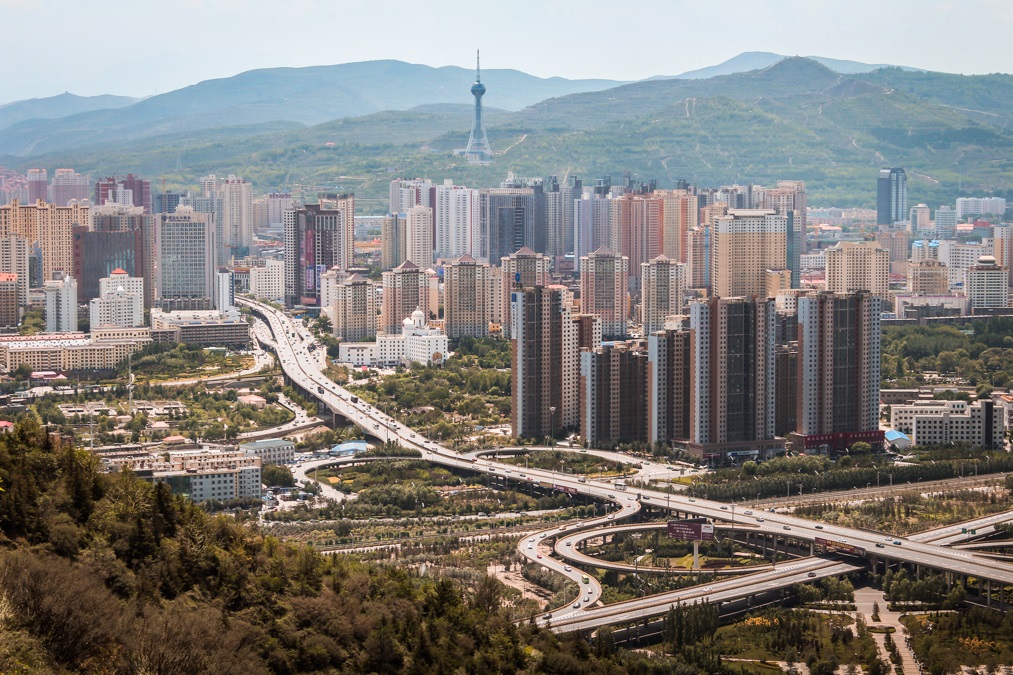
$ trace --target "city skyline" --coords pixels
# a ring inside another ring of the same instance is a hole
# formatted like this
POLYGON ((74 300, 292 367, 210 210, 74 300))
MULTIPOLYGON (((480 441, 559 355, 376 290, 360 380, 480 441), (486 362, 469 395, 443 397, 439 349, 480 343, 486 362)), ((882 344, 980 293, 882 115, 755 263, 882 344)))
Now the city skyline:
POLYGON ((482 48, 486 69, 513 68, 541 77, 604 78, 628 81, 673 75, 719 63, 745 51, 765 51, 898 65, 963 74, 1013 72, 1013 50, 966 50, 937 48, 958 36, 973 34, 978 42, 1000 44, 1013 25, 1013 8, 999 0, 980 0, 958 4, 942 0, 897 2, 886 5, 865 0, 849 3, 847 13, 800 1, 731 2, 738 21, 720 23, 728 49, 715 48, 712 32, 685 32, 679 42, 665 39, 678 24, 700 25, 716 20, 710 7, 679 2, 653 9, 655 20, 635 23, 638 30, 616 35, 613 23, 600 18, 611 6, 599 1, 548 7, 527 1, 485 8, 485 21, 502 29, 485 33, 473 45, 460 42, 470 14, 461 0, 438 2, 431 11, 395 11, 410 6, 400 2, 385 2, 384 40, 375 40, 374 5, 333 5, 315 0, 297 0, 279 17, 275 6, 259 0, 239 4, 233 0, 186 0, 179 22, 161 22, 154 3, 115 4, 103 1, 77 6, 45 1, 0 0, 0 18, 14 26, 44 14, 52 17, 47 34, 63 48, 57 52, 40 52, 30 31, 11 31, 8 47, 12 54, 33 54, 10 73, 1 103, 71 92, 80 95, 111 94, 144 97, 258 68, 311 66, 383 59, 471 68, 474 48, 482 48), (106 43, 92 38, 106 27, 113 11, 119 26, 136 26, 106 43), (65 54, 92 54, 92 68, 67 69, 65 54), (348 27, 339 45, 325 37, 337 21, 348 27), (597 51, 603 40, 624 57, 602 60, 597 51), (513 36, 522 21, 530 49, 518 50, 513 36), (827 43, 829 30, 846 37, 838 48, 827 43), (782 20, 789 14, 797 30, 782 31, 782 20), (123 53, 132 53, 131 68, 123 68, 119 59, 123 53), (188 32, 187 40, 172 39, 180 29, 188 32), (303 40, 278 39, 297 32, 303 40), (544 20, 529 21, 533 13, 544 20))

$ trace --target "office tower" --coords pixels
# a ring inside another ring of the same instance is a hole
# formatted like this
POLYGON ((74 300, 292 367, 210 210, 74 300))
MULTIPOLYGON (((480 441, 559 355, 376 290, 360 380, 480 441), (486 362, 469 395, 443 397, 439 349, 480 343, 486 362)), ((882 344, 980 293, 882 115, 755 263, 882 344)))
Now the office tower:
POLYGON ((969 305, 973 314, 975 309, 994 308, 1004 308, 1009 306, 1009 281, 1008 270, 1004 267, 997 264, 994 256, 982 256, 976 263, 968 268, 966 272, 966 293, 969 305))
MULTIPOLYGON (((575 201, 581 198, 583 190, 582 181, 575 175, 565 175, 560 188, 562 207, 563 241, 563 255, 575 255, 575 243, 574 239, 575 231, 574 225, 575 221, 575 201)), ((588 249, 585 253, 589 252, 595 249, 588 249)))
POLYGON ((908 232, 905 230, 880 230, 876 236, 876 241, 881 248, 885 249, 888 253, 888 259, 889 263, 902 263, 907 261, 910 256, 910 241, 908 232))
POLYGON ((383 294, 382 299, 381 332, 392 335, 401 332, 403 319, 410 317, 415 309, 422 308, 425 314, 429 314, 423 306, 424 295, 421 291, 423 273, 412 261, 408 260, 392 270, 382 273, 383 294))
POLYGON ((842 293, 857 291, 867 291, 885 300, 889 293, 889 253, 876 243, 870 242, 841 242, 826 251, 826 289, 831 292, 842 293))
POLYGON ((388 213, 381 222, 381 271, 393 269, 408 259, 408 247, 406 219, 404 213, 388 213))
POLYGON ((435 203, 434 221, 435 225, 435 257, 440 258, 458 258, 464 255, 470 255, 478 259, 483 257, 479 232, 481 220, 479 191, 462 186, 453 185, 452 181, 448 180, 442 185, 436 186, 433 191, 435 203))
POLYGON ((579 379, 578 324, 571 319, 569 294, 563 286, 513 288, 510 295, 512 394, 511 422, 514 435, 521 438, 541 438, 547 435, 557 435, 561 429, 575 427, 579 422, 579 379))
POLYGON ((22 310, 28 306, 29 270, 29 244, 25 239, 14 235, 0 237, 0 273, 15 275, 18 309, 22 310))
POLYGON ((664 329, 666 317, 682 314, 685 308, 686 265, 674 261, 662 254, 649 262, 641 263, 641 320, 642 328, 641 335, 645 336, 664 329))
POLYGON ((611 247, 612 233, 612 216, 611 199, 606 195, 594 194, 585 194, 582 198, 575 200, 574 205, 573 225, 574 255, 578 259, 603 247, 611 247))
POLYGON ((433 210, 426 206, 418 205, 408 209, 405 215, 405 227, 406 233, 405 237, 407 249, 407 258, 423 269, 430 267, 433 263, 433 210))
POLYGON ((163 191, 154 195, 152 213, 171 213, 175 211, 176 207, 180 205, 181 200, 186 197, 186 193, 170 191, 163 191))
POLYGON ((783 448, 783 441, 774 435, 775 413, 774 349, 775 319, 774 301, 748 298, 713 298, 690 304, 691 357, 691 436, 688 450, 699 457, 710 460, 727 458, 764 457, 770 452, 783 448))
POLYGON ((641 264, 654 259, 662 254, 664 217, 664 200, 648 195, 628 193, 611 201, 612 207, 612 241, 618 243, 612 247, 629 260, 629 269, 632 276, 629 282, 631 290, 637 293, 640 282, 638 275, 641 264))
POLYGON ((455 339, 466 336, 477 337, 487 337, 491 318, 490 309, 492 293, 492 274, 489 265, 478 262, 470 256, 464 256, 444 266, 444 332, 448 338, 455 339))
POLYGON ((908 230, 918 236, 922 236, 931 230, 932 226, 929 207, 925 203, 920 203, 910 208, 908 223, 908 230))
POLYGON ((905 220, 908 216, 907 191, 907 182, 905 170, 901 168, 880 169, 877 187, 877 224, 882 225, 891 225, 905 220))
POLYGON ((44 283, 45 300, 46 332, 54 333, 63 332, 78 332, 77 284, 71 275, 58 272, 57 278, 48 280, 44 283))
POLYGON ((907 271, 907 289, 909 293, 919 295, 944 295, 949 293, 948 272, 946 266, 937 260, 927 259, 909 263, 907 271))
POLYGON ((376 336, 376 295, 373 283, 358 274, 351 274, 336 287, 331 308, 333 332, 334 336, 345 341, 362 341, 376 336))
POLYGON ((173 214, 158 214, 154 219, 154 258, 155 263, 154 286, 154 297, 165 300, 184 300, 195 301, 206 300, 210 304, 215 295, 216 282, 215 271, 216 233, 210 215, 198 213, 190 207, 180 205, 173 214))
POLYGON ((749 209, 729 210, 727 215, 718 217, 712 233, 711 280, 715 295, 722 297, 766 297, 766 269, 786 269, 788 220, 786 216, 776 215, 773 210, 749 209))
POLYGON ((152 205, 150 183, 129 173, 125 178, 118 180, 114 177, 108 177, 97 181, 95 185, 95 205, 104 205, 109 201, 127 205, 139 206, 143 208, 146 215, 152 213, 152 205))
POLYGON ((653 445, 657 443, 667 444, 674 439, 688 440, 691 435, 690 419, 691 379, 692 372, 690 355, 691 335, 688 330, 658 330, 648 334, 647 407, 647 442, 653 445))
POLYGON ((803 448, 795 446, 797 450, 828 446, 832 450, 842 450, 856 441, 882 443, 882 433, 879 429, 879 414, 881 350, 880 314, 882 310, 880 298, 867 292, 847 293, 820 292, 800 297, 798 301, 798 327, 797 434, 802 437, 803 448))
POLYGON ((9 331, 16 329, 20 321, 19 292, 18 275, 13 273, 0 272, 0 330, 9 331))
POLYGON ((975 198, 956 198, 956 205, 957 219, 961 220, 973 215, 1004 215, 1007 207, 1005 198, 996 197, 988 198, 975 198))
POLYGON ((44 202, 48 202, 48 172, 44 169, 30 169, 27 171, 28 205, 34 205, 40 200, 44 202))
POLYGON ((653 193, 663 201, 662 253, 675 262, 688 262, 688 233, 699 225, 699 204, 697 196, 686 189, 677 189, 673 190, 660 190, 653 193))
POLYGON ((713 227, 709 225, 691 229, 687 236, 687 283, 690 288, 709 290, 711 285, 711 235, 713 227))
POLYGON ((580 259, 580 300, 582 313, 599 315, 602 322, 602 331, 604 339, 620 339, 625 336, 629 302, 627 290, 629 267, 629 260, 607 248, 602 248, 580 259))
MULTIPOLYGON (((73 274, 78 282, 79 301, 87 302, 100 295, 99 283, 101 279, 108 276, 116 269, 122 269, 132 276, 151 279, 149 266, 151 254, 150 237, 145 234, 152 229, 151 216, 142 216, 136 229, 106 231, 108 230, 93 231, 84 226, 77 226, 72 229, 73 245, 73 274)), ((145 295, 146 300, 145 307, 150 307, 150 299, 145 295)))
POLYGON ((215 299, 214 308, 222 312, 235 308, 235 298, 234 279, 233 272, 227 268, 220 268, 216 271, 215 280, 215 299))
POLYGON ((396 179, 391 181, 389 188, 389 213, 405 213, 412 207, 421 205, 433 208, 434 184, 428 179, 396 179))
POLYGON ((107 277, 100 280, 100 296, 89 300, 90 326, 92 330, 98 327, 110 325, 125 327, 143 326, 144 288, 144 279, 137 277, 132 277, 124 270, 116 269, 107 277))
POLYGON ((266 259, 263 266, 255 266, 250 268, 249 281, 249 292, 256 298, 261 298, 277 302, 284 300, 284 271, 285 267, 283 261, 266 259))
POLYGON ((607 342, 599 346, 580 351, 580 430, 582 439, 593 447, 613 448, 617 443, 646 442, 648 438, 647 419, 647 397, 648 363, 647 354, 637 348, 638 342, 607 342))
POLYGON ((89 191, 89 182, 87 177, 76 173, 73 169, 62 168, 56 170, 50 189, 51 195, 49 201, 57 206, 67 206, 72 200, 81 201, 88 199, 89 191))
POLYGON ((947 205, 943 205, 936 209, 935 214, 934 225, 935 237, 939 239, 954 239, 956 235, 956 229, 958 221, 958 216, 956 211, 947 205))
MULTIPOLYGON (((252 242, 253 225, 252 185, 242 178, 230 174, 225 179, 217 180, 215 193, 222 201, 222 231, 224 239, 223 245, 229 252, 238 250, 240 255, 245 255, 252 242)), ((226 252, 226 258, 231 256, 226 252)), ((218 263, 223 264, 224 260, 218 263)))
POLYGON ((492 154, 482 117, 482 104, 481 100, 486 91, 485 85, 480 80, 480 60, 477 52, 476 57, 476 80, 470 89, 475 100, 473 122, 467 146, 463 153, 469 163, 478 164, 490 163, 492 159, 492 154))
POLYGON ((10 204, 0 207, 0 237, 14 235, 24 239, 30 244, 37 241, 41 254, 41 265, 40 269, 43 281, 52 279, 55 271, 70 273, 73 266, 72 241, 72 228, 76 225, 87 225, 89 221, 89 208, 76 202, 66 207, 58 207, 48 203, 23 205, 13 200, 10 204))
MULTIPOLYGON (((537 205, 536 190, 532 188, 494 188, 480 190, 480 256, 474 256, 489 261, 495 261, 526 246, 538 252, 544 252, 544 245, 539 249, 536 244, 536 213, 537 205)), ((539 198, 542 197, 540 187, 537 191, 539 198)))
POLYGON ((504 337, 510 337, 510 294, 517 287, 547 286, 551 283, 550 274, 550 259, 546 256, 535 252, 526 246, 501 258, 500 257, 499 288, 499 300, 491 316, 492 320, 501 324, 504 337))
POLYGON ((322 195, 320 203, 297 208, 285 213, 285 306, 307 305, 320 306, 320 275, 335 266, 347 271, 352 265, 354 249, 354 195, 350 194, 322 195))

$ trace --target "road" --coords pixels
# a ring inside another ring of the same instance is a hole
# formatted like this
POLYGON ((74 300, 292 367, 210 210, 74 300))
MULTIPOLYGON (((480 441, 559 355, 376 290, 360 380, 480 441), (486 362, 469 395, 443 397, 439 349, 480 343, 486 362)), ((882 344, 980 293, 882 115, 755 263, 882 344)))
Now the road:
MULTIPOLYGON (((506 481, 538 481, 565 491, 614 504, 618 510, 616 520, 633 515, 639 508, 640 502, 629 502, 610 484, 592 480, 581 481, 574 475, 534 468, 522 472, 518 466, 463 456, 441 445, 424 439, 409 428, 370 406, 320 373, 318 360, 307 348, 312 338, 306 330, 279 311, 251 300, 237 298, 237 302, 255 308, 269 323, 282 366, 287 376, 306 391, 315 392, 318 399, 330 409, 352 421, 368 434, 382 439, 384 435, 406 447, 419 449, 427 461, 465 470, 489 472, 506 481)), ((1013 586, 1013 565, 968 552, 902 537, 888 536, 884 533, 819 523, 783 513, 752 513, 748 510, 738 510, 744 523, 754 522, 758 533, 815 544, 818 539, 837 541, 866 551, 870 557, 884 561, 901 562, 1013 586)), ((636 488, 645 500, 651 500, 654 507, 714 520, 729 520, 736 507, 714 501, 636 488)), ((552 569, 563 564, 543 556, 540 563, 552 569)), ((649 598, 639 600, 646 606, 654 602, 649 598)), ((579 575, 572 573, 568 577, 580 582, 579 575)), ((522 546, 522 553, 530 551, 522 546)))

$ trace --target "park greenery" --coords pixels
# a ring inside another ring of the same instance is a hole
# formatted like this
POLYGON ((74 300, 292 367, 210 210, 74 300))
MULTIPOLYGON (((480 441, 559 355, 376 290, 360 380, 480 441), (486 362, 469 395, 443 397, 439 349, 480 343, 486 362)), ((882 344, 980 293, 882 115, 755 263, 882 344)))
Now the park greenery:
MULTIPOLYGON (((183 344, 150 343, 131 356, 129 365, 137 381, 147 380, 153 382, 197 378, 203 379, 240 371, 253 365, 253 358, 224 350, 195 347, 183 344)), ((128 364, 125 359, 117 368, 117 377, 126 380, 128 364)))
POLYGON ((1013 663, 1013 615, 977 606, 958 612, 935 612, 928 614, 915 614, 906 616, 902 620, 911 637, 911 647, 929 675, 945 675, 960 671, 961 665, 976 668, 985 667, 985 673, 1000 673, 1000 667, 1013 663))
POLYGON ((591 454, 560 450, 549 450, 528 452, 522 455, 507 455, 495 457, 497 462, 516 465, 527 468, 553 470, 561 469, 567 473, 584 475, 607 476, 621 475, 633 468, 629 465, 600 457, 591 454))

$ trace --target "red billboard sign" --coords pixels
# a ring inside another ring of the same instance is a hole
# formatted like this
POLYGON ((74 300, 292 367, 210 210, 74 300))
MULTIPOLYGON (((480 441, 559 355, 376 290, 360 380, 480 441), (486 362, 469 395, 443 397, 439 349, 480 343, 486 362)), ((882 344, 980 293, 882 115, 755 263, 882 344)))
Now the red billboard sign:
POLYGON ((815 541, 816 545, 823 546, 829 551, 835 550, 854 555, 863 556, 866 552, 864 548, 855 546, 842 541, 832 540, 816 536, 815 541))
POLYGON ((696 521, 677 521, 671 520, 667 522, 667 533, 669 538, 677 539, 687 541, 714 541, 714 527, 712 523, 696 521))

